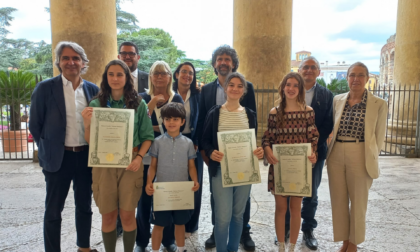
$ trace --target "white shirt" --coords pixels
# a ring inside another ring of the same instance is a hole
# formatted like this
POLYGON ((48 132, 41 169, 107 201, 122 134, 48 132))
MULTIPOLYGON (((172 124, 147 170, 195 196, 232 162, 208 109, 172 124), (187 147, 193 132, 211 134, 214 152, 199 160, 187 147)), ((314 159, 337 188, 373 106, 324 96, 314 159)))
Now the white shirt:
POLYGON ((81 114, 84 108, 88 106, 83 89, 83 82, 82 78, 78 87, 74 91, 73 87, 72 82, 67 80, 62 74, 63 87, 65 104, 66 114, 66 125, 65 146, 72 147, 87 145, 87 143, 84 138, 84 131, 83 118, 81 114))
POLYGON ((138 70, 136 69, 135 71, 131 72, 131 73, 133 80, 134 89, 135 89, 137 93, 138 91, 138 70))
MULTIPOLYGON (((190 124, 190 118, 191 113, 189 100, 191 91, 190 88, 187 93, 186 99, 184 101, 184 107, 186 111, 186 116, 185 125, 184 129, 182 133, 185 134, 189 134, 191 133, 190 124)), ((178 89, 178 93, 180 93, 179 91, 178 89)))
POLYGON ((315 82, 315 85, 313 87, 308 90, 307 91, 306 89, 305 100, 307 106, 311 106, 314 95, 314 92, 317 84, 315 82))

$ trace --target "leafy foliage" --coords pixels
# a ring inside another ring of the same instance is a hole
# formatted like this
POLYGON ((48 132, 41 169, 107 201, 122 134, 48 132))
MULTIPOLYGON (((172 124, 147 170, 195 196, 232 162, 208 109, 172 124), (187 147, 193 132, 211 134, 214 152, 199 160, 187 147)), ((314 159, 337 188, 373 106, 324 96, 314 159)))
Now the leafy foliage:
POLYGON ((30 103, 31 95, 36 84, 34 74, 29 72, 15 71, 8 72, 0 71, 0 107, 6 105, 10 105, 10 130, 21 130, 21 121, 20 106, 21 104, 26 105, 30 103))
POLYGON ((15 18, 10 15, 15 11, 17 11, 17 9, 10 7, 2 7, 4 8, 0 8, 0 38, 5 38, 10 31, 8 31, 6 27, 10 26, 11 25, 10 22, 15 18))
POLYGON ((331 83, 327 84, 323 78, 318 78, 317 81, 318 84, 327 88, 335 95, 343 93, 349 92, 350 89, 349 89, 347 80, 345 79, 337 80, 339 79, 333 79, 332 78, 331 83))

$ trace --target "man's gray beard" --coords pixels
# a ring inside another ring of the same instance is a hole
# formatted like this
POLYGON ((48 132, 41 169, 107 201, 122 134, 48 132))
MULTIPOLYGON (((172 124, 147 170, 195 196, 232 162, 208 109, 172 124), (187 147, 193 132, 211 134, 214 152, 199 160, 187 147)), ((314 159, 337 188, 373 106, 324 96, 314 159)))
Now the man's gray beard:
POLYGON ((232 69, 228 69, 230 70, 226 71, 226 73, 221 72, 223 71, 218 70, 218 73, 223 76, 225 77, 229 75, 232 71, 232 69))

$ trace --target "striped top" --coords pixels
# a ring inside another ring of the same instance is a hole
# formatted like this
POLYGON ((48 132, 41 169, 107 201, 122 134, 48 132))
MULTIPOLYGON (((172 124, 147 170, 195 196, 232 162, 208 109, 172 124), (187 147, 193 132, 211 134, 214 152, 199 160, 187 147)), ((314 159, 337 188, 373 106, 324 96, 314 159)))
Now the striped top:
POLYGON ((241 130, 245 129, 249 129, 249 122, 245 109, 239 112, 230 112, 226 110, 221 108, 220 111, 219 119, 218 132, 229 131, 241 130))

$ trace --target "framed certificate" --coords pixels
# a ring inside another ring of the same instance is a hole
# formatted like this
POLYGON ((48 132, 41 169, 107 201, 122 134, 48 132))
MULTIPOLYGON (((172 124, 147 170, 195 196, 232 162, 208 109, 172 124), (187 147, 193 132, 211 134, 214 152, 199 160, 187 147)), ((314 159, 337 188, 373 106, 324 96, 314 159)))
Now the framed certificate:
POLYGON ((218 137, 219 151, 225 154, 224 155, 221 164, 222 183, 223 187, 228 187, 244 185, 261 183, 261 179, 258 158, 252 153, 257 148, 255 134, 255 129, 247 129, 249 130, 226 131, 217 133, 218 137))
POLYGON ((131 163, 132 157, 133 140, 134 120, 134 109, 128 109, 96 108, 94 108, 91 121, 88 166, 91 167, 118 168, 126 168, 131 163))
POLYGON ((188 181, 184 182, 159 182, 153 183, 154 192, 153 197, 153 211, 160 211, 181 210, 185 210, 194 209, 194 192, 192 189, 194 185, 194 181, 188 181))
POLYGON ((280 195, 311 197, 312 193, 312 165, 308 158, 312 152, 310 143, 304 143, 300 144, 280 144, 272 146, 274 155, 279 161, 274 167, 275 194, 280 195))

